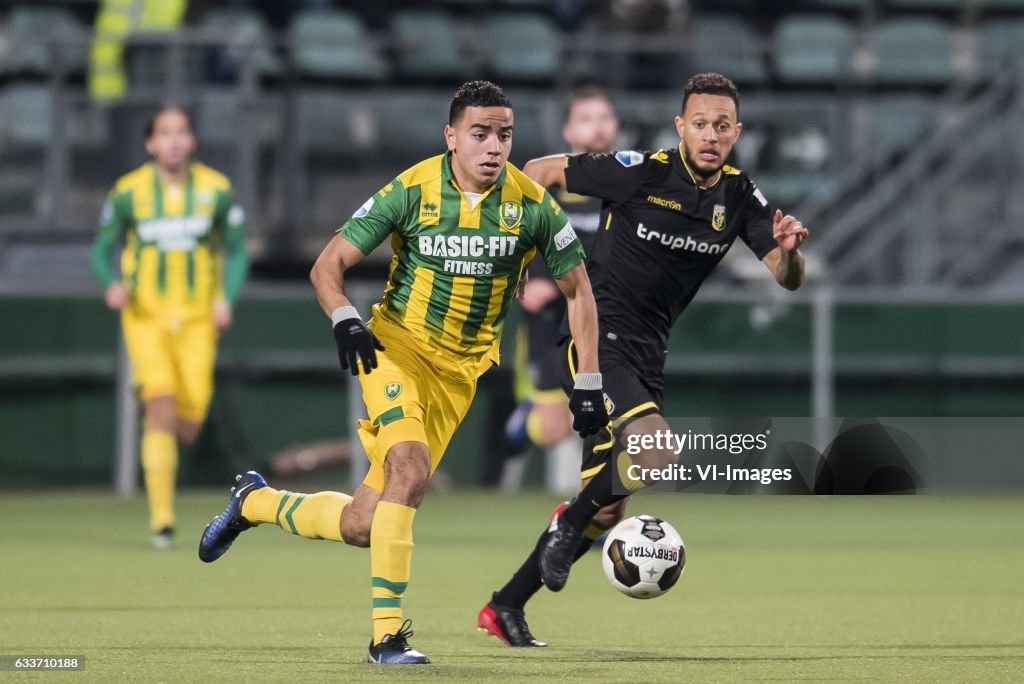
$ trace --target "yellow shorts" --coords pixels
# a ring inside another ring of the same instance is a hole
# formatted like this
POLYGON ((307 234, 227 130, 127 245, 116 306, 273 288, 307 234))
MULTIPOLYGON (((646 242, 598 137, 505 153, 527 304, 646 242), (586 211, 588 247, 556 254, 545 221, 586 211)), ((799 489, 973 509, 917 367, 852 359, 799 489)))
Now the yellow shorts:
POLYGON ((216 356, 217 333, 211 317, 192 318, 184 321, 150 315, 129 306, 122 311, 122 325, 126 347, 132 365, 133 379, 143 401, 160 396, 174 396, 176 414, 182 419, 199 422, 204 421, 212 397, 214 365, 216 356))
POLYGON ((431 476, 440 462, 451 439, 470 407, 476 390, 476 378, 454 376, 442 371, 411 344, 403 340, 404 332, 395 325, 374 320, 372 329, 387 350, 377 353, 378 367, 368 375, 361 373, 359 377, 369 420, 360 420, 358 434, 370 462, 369 472, 362 483, 381 493, 385 487, 384 464, 389 449, 399 442, 412 441, 426 444, 431 455, 431 476))

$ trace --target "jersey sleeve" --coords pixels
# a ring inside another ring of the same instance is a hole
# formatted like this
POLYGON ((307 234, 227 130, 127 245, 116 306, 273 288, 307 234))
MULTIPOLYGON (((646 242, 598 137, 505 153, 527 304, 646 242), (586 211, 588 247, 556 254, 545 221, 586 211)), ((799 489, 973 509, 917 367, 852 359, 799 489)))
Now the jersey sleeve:
POLYGON ((108 196, 101 213, 97 234, 90 251, 90 261, 93 272, 106 288, 117 282, 118 278, 112 266, 113 253, 118 244, 123 241, 125 233, 131 224, 131 197, 130 193, 113 190, 108 196))
POLYGON ((744 220, 738 235, 759 260, 769 252, 776 247, 777 243, 773 237, 772 222, 772 212, 763 194, 752 182, 744 200, 744 220))
POLYGON ((565 213, 553 198, 545 191, 542 203, 538 206, 537 223, 538 229, 536 235, 535 245, 552 278, 558 279, 564 276, 570 271, 583 262, 585 256, 582 245, 575 233, 565 213))
POLYGON ((245 233, 245 214, 243 208, 237 202, 231 189, 219 193, 217 210, 216 224, 223 236, 223 246, 225 255, 224 270, 224 297, 231 303, 235 302, 248 273, 249 263, 245 233))
POLYGON ((405 209, 406 192, 400 181, 396 179, 369 198, 336 232, 341 235, 359 249, 364 255, 368 255, 394 231, 400 229, 405 209))
POLYGON ((620 151, 612 153, 584 154, 566 157, 566 190, 573 193, 590 196, 613 202, 622 202, 630 198, 640 186, 646 175, 647 166, 645 153, 636 151, 620 151))

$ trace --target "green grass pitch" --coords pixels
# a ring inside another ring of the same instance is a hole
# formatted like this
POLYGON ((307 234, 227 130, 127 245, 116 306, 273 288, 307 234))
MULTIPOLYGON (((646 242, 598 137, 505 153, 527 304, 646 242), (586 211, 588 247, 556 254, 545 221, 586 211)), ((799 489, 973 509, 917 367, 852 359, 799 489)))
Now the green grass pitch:
POLYGON ((85 654, 85 672, 36 676, 79 681, 243 681, 459 680, 482 681, 820 681, 1024 681, 1024 497, 748 497, 664 495, 634 498, 630 510, 660 515, 676 525, 688 543, 688 567, 679 585, 662 598, 641 602, 618 594, 606 583, 596 551, 575 566, 569 585, 560 595, 542 592, 527 610, 534 633, 552 644, 549 649, 513 650, 475 631, 475 613, 531 546, 555 499, 542 493, 512 497, 475 493, 430 494, 416 519, 416 544, 412 580, 404 604, 417 629, 412 643, 435 662, 420 668, 379 668, 364 663, 369 632, 369 555, 366 550, 304 540, 267 526, 245 533, 228 555, 210 566, 198 562, 195 545, 203 523, 223 507, 225 492, 186 493, 179 498, 180 532, 177 548, 160 553, 149 547, 143 500, 119 500, 104 493, 0 494, 0 654, 85 654))

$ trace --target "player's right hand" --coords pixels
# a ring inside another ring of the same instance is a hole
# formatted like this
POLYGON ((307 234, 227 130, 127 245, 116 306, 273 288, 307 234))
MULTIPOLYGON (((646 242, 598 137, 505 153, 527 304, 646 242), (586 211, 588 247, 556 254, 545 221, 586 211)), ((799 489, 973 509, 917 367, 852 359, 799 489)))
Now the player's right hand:
POLYGON ((129 294, 126 287, 120 282, 113 284, 106 288, 104 295, 105 305, 112 310, 117 311, 126 306, 129 300, 129 294))
POLYGON ((593 435, 608 425, 609 417, 601 384, 601 373, 582 373, 576 375, 576 382, 569 399, 569 406, 573 419, 572 428, 583 438, 593 435))
POLYGON ((362 362, 364 373, 369 374, 373 368, 378 366, 376 351, 385 351, 384 347, 358 316, 339 320, 333 327, 333 332, 336 342, 339 360, 342 370, 349 370, 353 376, 357 376, 359 372, 359 362, 362 362))

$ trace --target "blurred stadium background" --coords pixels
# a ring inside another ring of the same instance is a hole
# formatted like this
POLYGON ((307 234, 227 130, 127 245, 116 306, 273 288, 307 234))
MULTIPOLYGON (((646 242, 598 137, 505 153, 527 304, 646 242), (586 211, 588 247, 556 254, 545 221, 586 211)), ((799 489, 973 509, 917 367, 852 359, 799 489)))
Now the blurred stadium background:
MULTIPOLYGON (((174 20, 176 0, 7 0, 0 10, 0 487, 111 483, 118 430, 132 416, 130 404, 118 402, 117 318, 105 310, 86 255, 105 194, 117 176, 143 161, 142 123, 160 102, 183 102, 195 113, 200 159, 229 174, 246 209, 254 269, 220 355, 215 403, 201 443, 182 463, 183 482, 221 484, 240 467, 261 466, 287 447, 348 436, 354 420, 325 323, 304 275, 336 227, 373 192, 408 165, 442 149, 441 131, 453 89, 465 78, 488 77, 506 87, 517 109, 513 163, 565 148, 560 133, 567 91, 576 83, 598 81, 611 89, 624 127, 618 148, 658 148, 678 143, 672 125, 686 77, 697 71, 720 70, 740 84, 745 131, 733 160, 757 181, 771 203, 799 217, 811 229, 809 285, 795 295, 767 285, 768 273, 738 247, 683 317, 671 341, 666 415, 1024 416, 1024 194, 1024 70, 1017 66, 1024 40, 1024 0, 815 0, 778 2, 687 0, 206 1, 182 0, 183 18, 174 20), (123 58, 101 66, 115 77, 97 80, 96 45, 112 46, 123 58), (110 26, 114 16, 133 17, 127 31, 110 26)), ((494 482, 493 437, 486 427, 500 384, 485 377, 477 402, 442 467, 458 486, 494 482)), ((359 271, 363 309, 381 292, 386 256, 380 253, 359 271)), ((1021 487, 994 470, 974 488, 1021 487)))

